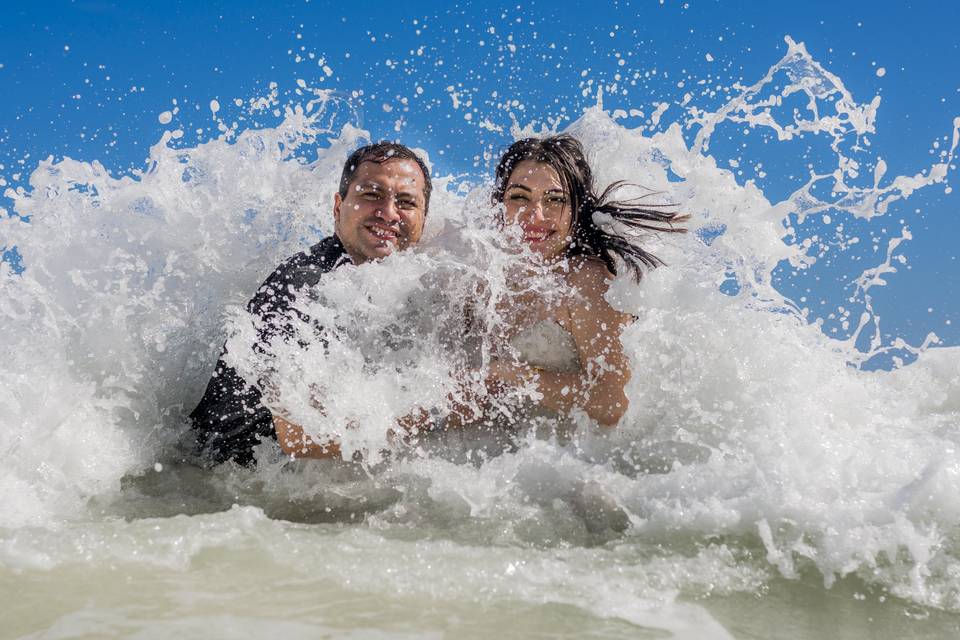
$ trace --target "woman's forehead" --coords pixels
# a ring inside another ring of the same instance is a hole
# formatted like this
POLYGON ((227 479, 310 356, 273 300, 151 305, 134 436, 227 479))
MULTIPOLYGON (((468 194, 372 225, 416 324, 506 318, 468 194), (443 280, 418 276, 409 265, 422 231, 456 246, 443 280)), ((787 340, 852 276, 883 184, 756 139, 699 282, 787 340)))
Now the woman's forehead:
POLYGON ((517 164, 511 173, 508 184, 520 184, 531 188, 538 187, 544 189, 556 189, 563 190, 563 185, 559 174, 555 168, 549 164, 532 160, 524 160, 517 164))

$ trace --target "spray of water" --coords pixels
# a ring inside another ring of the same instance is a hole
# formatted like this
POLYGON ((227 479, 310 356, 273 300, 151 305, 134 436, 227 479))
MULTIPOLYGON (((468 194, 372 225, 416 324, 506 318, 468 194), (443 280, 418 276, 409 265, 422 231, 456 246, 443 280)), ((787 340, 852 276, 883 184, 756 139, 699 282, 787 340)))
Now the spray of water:
MULTIPOLYGON (((466 302, 483 281, 492 297, 505 294, 507 256, 498 245, 483 184, 466 195, 440 177, 422 249, 360 268, 346 267, 327 275, 304 308, 328 333, 260 364, 241 358, 239 366, 270 368, 281 401, 297 420, 340 435, 348 451, 363 451, 371 465, 360 473, 328 463, 290 463, 264 445, 259 470, 218 469, 206 505, 257 499, 268 515, 320 521, 361 513, 378 530, 430 530, 472 545, 591 546, 614 540, 636 543, 648 570, 662 560, 663 545, 693 568, 675 574, 675 590, 750 589, 770 571, 791 577, 814 567, 828 584, 851 573, 914 602, 959 609, 960 465, 956 461, 960 399, 960 360, 955 350, 883 340, 869 294, 893 268, 894 250, 910 233, 892 241, 882 262, 851 276, 862 311, 845 340, 831 339, 772 284, 777 267, 811 265, 820 255, 817 241, 798 241, 805 218, 828 211, 870 222, 919 190, 945 183, 957 144, 958 120, 947 159, 910 176, 887 177, 882 159, 864 185, 865 140, 874 133, 880 98, 862 104, 799 44, 789 40, 786 56, 713 113, 690 107, 685 120, 656 133, 622 127, 597 104, 567 129, 584 143, 601 184, 623 178, 663 192, 691 216, 692 235, 644 239, 669 264, 637 285, 623 276, 610 289, 610 304, 638 318, 622 335, 632 368, 629 411, 617 429, 605 434, 583 423, 570 443, 525 436, 520 450, 476 464, 424 453, 377 466, 378 452, 392 448, 386 431, 401 415, 448 403, 458 371, 484 366, 484 345, 471 353, 458 334, 466 302), (782 141, 803 134, 821 140, 836 160, 834 170, 814 172, 785 199, 772 202, 754 183, 741 184, 709 154, 713 136, 726 122, 771 131, 782 141), (893 372, 863 371, 859 365, 893 348, 919 353, 918 362, 893 372), (797 95, 806 99, 806 112, 785 115, 776 108, 797 95), (719 577, 712 587, 697 586, 705 565, 719 577), (759 565, 743 559, 750 548, 762 558, 759 565)), ((18 531, 73 522, 120 492, 121 479, 151 476, 155 463, 169 460, 225 338, 249 343, 255 328, 240 308, 277 262, 332 231, 330 207, 341 162, 365 133, 329 119, 336 97, 319 96, 271 129, 232 131, 197 147, 177 148, 171 131, 151 149, 148 171, 115 179, 96 162, 44 161, 32 172, 29 190, 8 191, 16 214, 0 222, 0 245, 19 247, 25 271, 0 263, 4 340, 0 347, 0 476, 1 526, 10 533, 4 562, 38 547, 18 531)), ((615 558, 595 554, 584 566, 611 565, 615 558)), ((620 611, 607 599, 596 610, 620 611)))

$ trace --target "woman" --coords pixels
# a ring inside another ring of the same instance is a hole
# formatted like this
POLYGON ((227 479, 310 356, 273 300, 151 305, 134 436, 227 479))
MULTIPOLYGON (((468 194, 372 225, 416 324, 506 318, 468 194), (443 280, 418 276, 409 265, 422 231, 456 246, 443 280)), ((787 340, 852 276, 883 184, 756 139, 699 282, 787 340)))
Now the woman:
POLYGON ((611 197, 627 183, 615 182, 598 194, 580 142, 567 134, 541 138, 527 138, 511 144, 496 168, 493 203, 502 206, 503 226, 530 248, 530 261, 514 277, 513 288, 526 286, 534 273, 545 271, 561 282, 555 295, 530 290, 510 295, 500 307, 503 324, 496 329, 502 348, 492 361, 487 380, 488 391, 498 397, 534 382, 542 398, 538 404, 551 412, 566 415, 579 408, 602 426, 616 426, 629 405, 623 390, 630 374, 619 336, 632 317, 610 307, 604 296, 617 269, 627 268, 639 282, 643 268, 654 268, 662 262, 639 246, 634 238, 597 225, 593 213, 602 213, 621 231, 685 231, 672 225, 685 218, 670 210, 672 205, 641 205, 642 198, 619 201, 611 197))

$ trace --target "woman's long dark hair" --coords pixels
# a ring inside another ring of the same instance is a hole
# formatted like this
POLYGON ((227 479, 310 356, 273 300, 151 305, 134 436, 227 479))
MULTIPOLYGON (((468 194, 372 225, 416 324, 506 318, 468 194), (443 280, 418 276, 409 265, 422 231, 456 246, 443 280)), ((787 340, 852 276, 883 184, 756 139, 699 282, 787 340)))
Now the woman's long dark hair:
POLYGON ((673 204, 646 204, 642 200, 656 193, 650 192, 629 200, 612 200, 614 193, 625 186, 639 186, 623 181, 613 182, 598 195, 595 191, 592 172, 579 141, 566 133, 542 138, 526 138, 513 143, 501 158, 496 169, 493 199, 494 204, 502 204, 510 175, 518 164, 527 160, 549 165, 556 170, 569 200, 571 215, 571 243, 566 255, 593 257, 602 260, 611 273, 617 274, 614 256, 618 256, 633 272, 637 281, 641 279, 644 268, 652 269, 663 264, 662 260, 637 245, 634 239, 602 229, 593 221, 593 213, 598 212, 608 215, 613 221, 629 230, 661 232, 686 232, 685 228, 675 227, 674 223, 685 220, 688 216, 678 214, 673 204))

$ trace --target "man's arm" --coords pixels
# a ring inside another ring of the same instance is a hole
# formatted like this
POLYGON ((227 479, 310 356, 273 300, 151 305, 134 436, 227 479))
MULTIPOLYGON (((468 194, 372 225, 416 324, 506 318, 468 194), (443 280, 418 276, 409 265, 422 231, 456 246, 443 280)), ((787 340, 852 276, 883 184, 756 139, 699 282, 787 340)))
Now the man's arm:
POLYGON ((273 422, 280 447, 285 454, 293 458, 314 458, 318 459, 336 457, 340 457, 341 452, 339 444, 333 440, 322 443, 315 442, 312 437, 306 434, 302 427, 293 423, 278 415, 273 415, 273 422))
MULTIPOLYGON (((336 458, 341 458, 341 449, 339 443, 333 439, 328 439, 322 442, 315 441, 311 436, 307 435, 302 427, 278 415, 273 415, 273 422, 279 444, 283 452, 292 458, 309 458, 313 459, 336 458)), ((397 419, 398 426, 409 436, 414 437, 418 434, 429 430, 431 423, 430 415, 425 411, 421 410, 397 419)), ((393 434, 392 430, 388 436, 393 434)))
POLYGON ((222 354, 201 400, 189 416, 197 454, 209 463, 219 464, 231 460, 245 466, 254 463, 253 449, 263 437, 272 437, 274 430, 270 413, 261 403, 261 395, 256 388, 248 385, 236 371, 225 363, 222 354))

